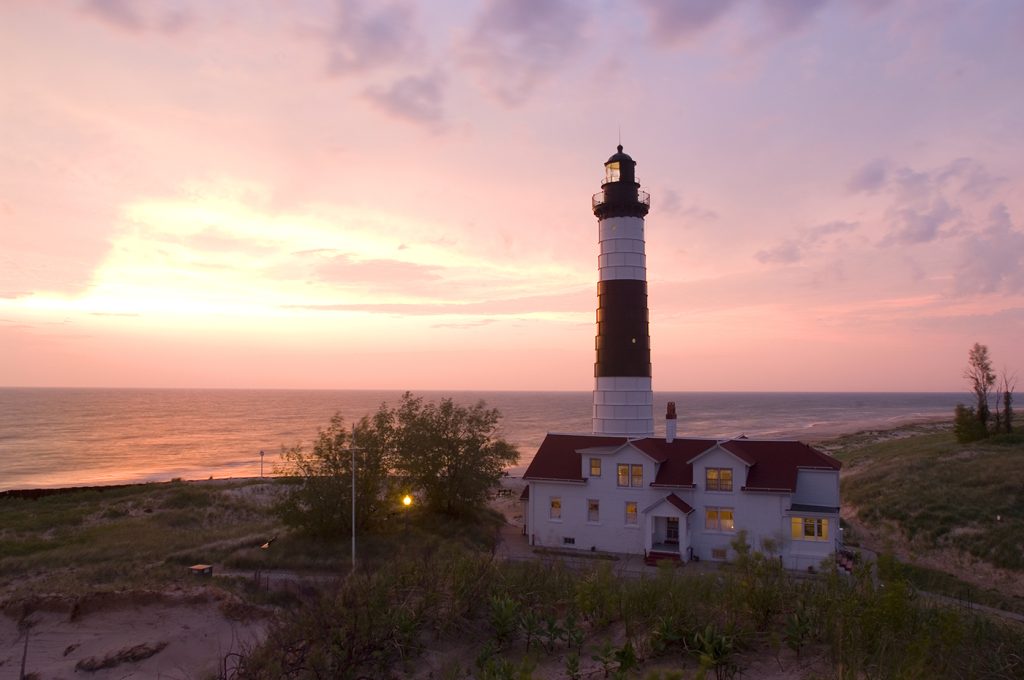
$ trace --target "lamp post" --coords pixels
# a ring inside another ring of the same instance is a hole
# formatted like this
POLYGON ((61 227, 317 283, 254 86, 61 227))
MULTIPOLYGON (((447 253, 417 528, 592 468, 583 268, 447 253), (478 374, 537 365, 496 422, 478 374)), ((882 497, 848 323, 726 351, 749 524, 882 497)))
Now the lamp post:
POLYGON ((264 476, 264 466, 263 468, 264 456, 265 454, 263 450, 260 450, 259 454, 261 459, 260 466, 260 477, 263 478, 264 476))
POLYGON ((356 463, 355 459, 356 445, 356 437, 354 424, 353 423, 351 443, 350 441, 351 465, 352 488, 351 539, 351 573, 354 574, 356 565, 356 463))

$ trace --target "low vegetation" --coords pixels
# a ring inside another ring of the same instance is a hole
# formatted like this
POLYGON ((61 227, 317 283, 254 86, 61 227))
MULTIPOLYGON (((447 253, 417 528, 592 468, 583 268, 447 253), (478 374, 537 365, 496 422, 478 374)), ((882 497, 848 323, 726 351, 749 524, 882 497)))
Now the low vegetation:
POLYGON ((591 571, 570 571, 558 562, 502 562, 485 553, 434 542, 412 559, 391 559, 362 570, 289 613, 270 632, 266 642, 243 657, 239 678, 384 678, 417 677, 467 678, 592 677, 691 677, 724 679, 738 676, 756 658, 773 657, 778 666, 806 670, 817 658, 820 677, 860 678, 949 677, 1015 678, 1024 673, 1024 635, 1019 628, 925 603, 898 577, 877 585, 866 567, 849 579, 834 573, 814 580, 797 579, 781 571, 776 562, 747 551, 732 568, 719 572, 682 571, 666 565, 650 578, 622 578, 609 562, 597 563, 591 571))
POLYGON ((1004 569, 1024 571, 1024 443, 1003 443, 991 440, 960 444, 948 430, 934 433, 858 446, 845 446, 836 454, 845 464, 841 485, 843 502, 857 508, 857 518, 868 526, 893 529, 895 540, 908 540, 911 547, 928 550, 949 548, 1004 569))
POLYGON ((237 553, 260 545, 281 531, 281 522, 268 510, 275 496, 273 483, 174 482, 99 489, 47 495, 33 499, 14 496, 0 496, 0 584, 0 599, 44 593, 78 595, 105 589, 158 587, 187 578, 186 566, 200 562, 222 564, 237 553))

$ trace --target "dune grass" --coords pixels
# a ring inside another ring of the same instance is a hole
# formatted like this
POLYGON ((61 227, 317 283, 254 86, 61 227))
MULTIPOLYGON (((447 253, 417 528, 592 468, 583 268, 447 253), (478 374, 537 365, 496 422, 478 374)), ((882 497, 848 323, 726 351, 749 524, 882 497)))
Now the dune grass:
POLYGON ((843 501, 856 506, 859 519, 869 525, 895 524, 913 544, 926 549, 952 548, 1001 568, 1024 571, 1024 443, 976 442, 960 445, 949 431, 869 444, 843 446, 835 454, 846 466, 841 483, 843 501))
MULTIPOLYGON (((31 499, 0 496, 0 599, 44 593, 75 595, 116 588, 159 588, 172 583, 190 583, 187 567, 197 563, 217 564, 217 572, 282 570, 344 575, 350 571, 350 542, 347 535, 328 541, 288 531, 274 512, 272 505, 287 482, 253 480, 234 482, 176 482, 68 492, 31 499), (259 547, 271 540, 269 549, 259 547)), ((410 549, 450 542, 471 550, 491 549, 502 518, 488 509, 469 520, 434 517, 417 508, 402 514, 398 513, 358 538, 359 562, 371 563, 410 553, 410 549)))
POLYGON ((105 587, 158 586, 187 574, 181 564, 220 561, 239 549, 262 543, 278 529, 278 522, 257 494, 238 492, 254 485, 246 482, 210 484, 177 482, 65 493, 32 499, 4 497, 0 501, 0 580, 8 583, 1 595, 12 596, 44 592, 76 594, 105 587))
POLYGON ((967 582, 950 573, 916 564, 910 564, 898 561, 892 555, 884 554, 879 556, 878 564, 881 576, 886 580, 904 580, 919 590, 956 599, 963 603, 963 606, 969 608, 975 605, 980 605, 1024 615, 1024 598, 1005 592, 993 587, 985 588, 967 582))
POLYGON ((794 579, 775 562, 754 553, 743 557, 729 571, 713 573, 663 567, 652 578, 622 578, 607 561, 595 564, 593 569, 572 570, 557 562, 506 562, 445 543, 353 574, 278 618, 264 642, 241 657, 239 679, 404 677, 461 678, 598 677, 647 678, 667 669, 676 677, 735 678, 758 660, 771 659, 794 676, 847 678, 1018 677, 1024 657, 1024 635, 1019 627, 920 600, 902 579, 889 577, 878 587, 867 567, 860 567, 850 579, 834 573, 815 579, 794 579))

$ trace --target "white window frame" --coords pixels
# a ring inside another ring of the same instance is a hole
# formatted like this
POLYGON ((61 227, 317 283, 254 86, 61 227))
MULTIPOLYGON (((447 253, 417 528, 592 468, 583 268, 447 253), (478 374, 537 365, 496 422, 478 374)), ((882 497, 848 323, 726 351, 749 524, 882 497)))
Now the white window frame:
POLYGON ((630 473, 629 477, 630 481, 630 486, 634 488, 643 488, 643 481, 644 473, 642 464, 630 464, 630 473), (639 470, 639 475, 635 474, 639 470), (640 480, 636 480, 638 476, 640 480))
POLYGON ((625 525, 630 527, 639 526, 638 503, 635 501, 626 501, 624 508, 624 517, 625 525), (632 513, 630 511, 630 506, 632 506, 632 513), (632 521, 630 521, 631 514, 632 516, 632 521))
POLYGON ((628 488, 630 484, 630 464, 620 463, 616 467, 616 482, 618 487, 623 488, 628 488), (624 479, 626 483, 622 483, 624 479))
POLYGON ((813 517, 793 516, 791 519, 791 538, 796 541, 819 542, 828 542, 830 539, 829 532, 830 534, 829 518, 813 517), (812 535, 807 534, 809 527, 812 535))
POLYGON ((593 524, 598 524, 600 521, 600 499, 587 499, 587 522, 593 524))
POLYGON ((549 498, 549 521, 562 522, 562 500, 560 496, 554 496, 549 498))
POLYGON ((705 506, 705 531, 721 533, 734 533, 736 530, 735 511, 735 507, 719 506, 705 506), (731 517, 731 527, 723 528, 722 512, 728 512, 731 517), (712 513, 715 515, 712 520, 712 513))
POLYGON ((591 457, 589 462, 590 468, 590 477, 602 477, 602 459, 598 457, 591 457))
POLYGON ((705 470, 705 490, 711 492, 733 492, 735 477, 733 473, 733 469, 729 467, 707 467, 705 470), (728 488, 723 488, 722 473, 727 471, 729 479, 728 488), (714 484, 712 486, 711 473, 715 475, 714 484))

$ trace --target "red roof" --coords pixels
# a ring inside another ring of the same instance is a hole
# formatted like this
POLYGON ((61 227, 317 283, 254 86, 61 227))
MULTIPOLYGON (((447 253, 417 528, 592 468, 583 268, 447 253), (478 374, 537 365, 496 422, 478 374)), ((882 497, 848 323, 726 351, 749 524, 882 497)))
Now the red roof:
POLYGON ((713 446, 717 442, 707 439, 674 439, 670 444, 663 438, 644 438, 646 439, 632 441, 633 445, 640 449, 659 462, 678 459, 682 456, 684 460, 688 460, 713 446))
POLYGON ((669 444, 664 438, 647 438, 642 440, 634 441, 633 444, 652 457, 661 462, 653 486, 685 487, 693 486, 692 467, 688 461, 715 445, 715 440, 697 439, 675 439, 669 444))
POLYGON ((524 474, 524 479, 553 480, 583 482, 581 456, 578 451, 582 449, 606 446, 620 446, 628 440, 624 437, 612 437, 593 435, 548 434, 545 438, 532 461, 524 474))
MULTIPOLYGON (((764 490, 795 491, 798 471, 802 468, 839 470, 841 466, 839 461, 800 442, 745 439, 734 439, 720 443, 723 448, 749 464, 745 490, 764 490)), ((616 447, 626 443, 627 438, 589 435, 548 434, 524 475, 524 479, 584 482, 580 450, 597 447, 616 447)), ((717 441, 706 439, 676 439, 669 443, 662 438, 629 439, 631 444, 660 463, 653 486, 672 487, 690 487, 694 485, 691 460, 716 445, 717 441)))
POLYGON ((838 470, 842 466, 839 461, 801 442, 742 439, 734 439, 722 444, 723 448, 745 459, 754 460, 748 472, 745 488, 795 491, 798 469, 807 468, 838 470))

